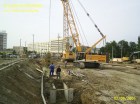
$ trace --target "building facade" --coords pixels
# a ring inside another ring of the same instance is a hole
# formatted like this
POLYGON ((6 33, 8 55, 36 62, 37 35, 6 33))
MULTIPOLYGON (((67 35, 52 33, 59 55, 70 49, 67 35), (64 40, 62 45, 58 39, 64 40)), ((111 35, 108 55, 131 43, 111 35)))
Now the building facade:
POLYGON ((22 46, 13 46, 13 50, 18 54, 23 54, 24 52, 24 47, 22 46))
POLYGON ((50 44, 49 43, 50 47, 50 52, 53 53, 62 53, 65 49, 65 45, 62 38, 60 39, 52 40, 49 42, 50 44))
MULTIPOLYGON (((66 48, 66 44, 65 40, 62 39, 64 38, 60 38, 56 39, 50 40, 50 42, 40 42, 42 43, 38 42, 38 43, 35 42, 33 46, 33 43, 29 44, 28 45, 28 51, 37 51, 35 52, 42 54, 40 53, 45 53, 49 52, 54 53, 63 53, 64 52, 66 48), (34 50, 33 48, 34 46, 34 50)), ((71 37, 70 36, 69 42, 72 47, 74 44, 71 37)))
POLYGON ((4 50, 7 49, 7 33, 5 31, 1 31, 3 32, 0 32, 0 50, 4 50))
POLYGON ((28 44, 28 51, 36 51, 38 53, 46 53, 48 50, 48 42, 37 42, 36 44, 35 42, 33 46, 33 43, 28 44), (33 49, 33 47, 34 47, 34 48, 33 49))

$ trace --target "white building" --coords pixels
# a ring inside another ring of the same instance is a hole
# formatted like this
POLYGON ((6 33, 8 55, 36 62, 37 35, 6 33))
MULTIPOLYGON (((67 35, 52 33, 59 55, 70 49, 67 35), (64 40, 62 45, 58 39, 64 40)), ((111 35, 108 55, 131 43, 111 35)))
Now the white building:
POLYGON ((62 38, 58 38, 60 39, 55 40, 57 39, 51 40, 49 46, 50 44, 50 52, 53 53, 62 53, 63 51, 64 49, 65 51, 65 44, 63 44, 64 42, 62 38))
MULTIPOLYGON (((64 38, 60 38, 58 39, 54 39, 49 41, 51 42, 36 42, 38 43, 35 42, 33 46, 33 43, 29 44, 28 45, 28 51, 37 51, 35 52, 42 54, 40 53, 45 53, 49 52, 54 53, 63 53, 61 52, 65 51, 66 47, 66 42, 62 39, 64 38), (34 50, 33 48, 34 46, 34 50)), ((74 44, 71 37, 69 39, 70 45, 74 46, 74 44)))
POLYGON ((35 42, 33 46, 33 43, 29 44, 28 45, 28 51, 36 51, 38 53, 46 53, 48 50, 48 42, 40 42, 42 43, 37 42, 36 44, 35 42), (34 46, 34 50, 33 48, 34 46))

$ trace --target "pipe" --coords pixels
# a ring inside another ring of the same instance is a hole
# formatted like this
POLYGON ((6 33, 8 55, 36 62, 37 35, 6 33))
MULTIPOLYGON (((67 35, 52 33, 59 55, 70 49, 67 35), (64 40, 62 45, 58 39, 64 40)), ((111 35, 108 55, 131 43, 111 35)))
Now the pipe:
POLYGON ((41 96, 44 104, 48 104, 45 99, 43 92, 43 78, 44 74, 42 74, 41 81, 41 96))

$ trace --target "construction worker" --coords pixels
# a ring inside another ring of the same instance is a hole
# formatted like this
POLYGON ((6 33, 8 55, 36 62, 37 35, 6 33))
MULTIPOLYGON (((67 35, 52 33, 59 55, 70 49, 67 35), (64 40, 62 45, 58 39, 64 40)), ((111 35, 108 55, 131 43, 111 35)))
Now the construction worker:
POLYGON ((65 69, 67 66, 67 61, 65 61, 65 69))
POLYGON ((61 73, 61 69, 59 65, 56 71, 57 76, 57 80, 59 78, 60 79, 61 78, 60 73, 61 73))
POLYGON ((50 76, 53 76, 54 75, 54 71, 55 67, 53 63, 49 66, 50 70, 50 76))

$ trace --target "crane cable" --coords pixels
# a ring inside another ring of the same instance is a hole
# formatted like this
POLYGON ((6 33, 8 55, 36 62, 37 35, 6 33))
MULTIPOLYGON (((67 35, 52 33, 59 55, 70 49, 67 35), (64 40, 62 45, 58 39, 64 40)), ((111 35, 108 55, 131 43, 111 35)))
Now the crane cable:
POLYGON ((78 1, 80 5, 83 9, 92 22, 102 37, 104 37, 103 33, 102 33, 98 27, 95 22, 87 11, 80 1, 78 0, 78 1))
MULTIPOLYGON (((82 26, 80 22, 77 14, 73 4, 71 0, 69 0, 71 4, 71 6, 75 14, 74 16, 76 16, 78 22, 80 27, 79 31, 80 33, 80 28, 82 33, 83 34, 86 41, 86 44, 89 45, 84 32, 82 26)), ((82 34, 81 36, 80 34, 81 38, 82 38, 82 34)), ((83 39, 82 40, 83 42, 83 39)))
MULTIPOLYGON (((69 2, 71 9, 73 13, 74 14, 76 15, 73 15, 75 19, 75 23, 77 25, 77 29, 79 32, 80 38, 81 36, 82 43, 84 43, 83 39, 80 32, 80 29, 79 29, 77 21, 76 21, 77 16, 76 12, 72 3, 73 2, 69 0, 69 2), (76 17, 76 18, 75 18, 75 17, 76 17)), ((79 21, 78 20, 78 22, 79 22, 79 21)))

